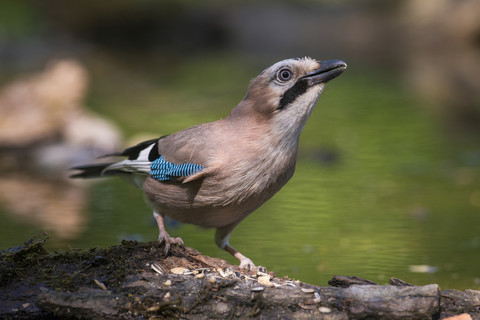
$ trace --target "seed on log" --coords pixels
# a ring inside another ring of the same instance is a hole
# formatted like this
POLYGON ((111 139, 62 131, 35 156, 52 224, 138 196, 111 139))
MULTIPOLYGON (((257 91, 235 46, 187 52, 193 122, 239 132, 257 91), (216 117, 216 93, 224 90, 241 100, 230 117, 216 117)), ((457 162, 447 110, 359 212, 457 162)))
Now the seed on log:
POLYGON ((332 310, 330 308, 326 307, 319 307, 319 312, 324 313, 330 313, 332 310))
POLYGON ((176 268, 172 268, 170 271, 171 273, 179 275, 183 275, 184 273, 188 271, 188 270, 182 267, 178 267, 176 268))

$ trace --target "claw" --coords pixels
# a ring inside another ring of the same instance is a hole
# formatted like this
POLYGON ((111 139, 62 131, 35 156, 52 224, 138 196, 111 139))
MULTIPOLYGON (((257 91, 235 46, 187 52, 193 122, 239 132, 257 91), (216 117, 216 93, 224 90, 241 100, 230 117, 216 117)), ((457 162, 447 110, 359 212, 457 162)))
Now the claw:
POLYGON ((154 212, 154 216, 157 222, 159 229, 159 235, 158 240, 160 244, 164 243, 164 252, 167 256, 170 252, 170 248, 172 244, 175 244, 184 247, 184 243, 182 239, 180 237, 174 238, 170 236, 166 230, 163 219, 162 215, 156 212, 154 212))
POLYGON ((257 268, 252 261, 252 260, 246 257, 244 257, 240 259, 240 263, 239 267, 242 269, 246 269, 248 271, 253 271, 257 269, 257 268))
POLYGON ((179 237, 175 238, 171 237, 168 233, 164 232, 159 235, 158 240, 160 244, 164 243, 164 251, 165 255, 168 255, 172 244, 178 245, 182 247, 184 247, 184 243, 182 239, 179 237))

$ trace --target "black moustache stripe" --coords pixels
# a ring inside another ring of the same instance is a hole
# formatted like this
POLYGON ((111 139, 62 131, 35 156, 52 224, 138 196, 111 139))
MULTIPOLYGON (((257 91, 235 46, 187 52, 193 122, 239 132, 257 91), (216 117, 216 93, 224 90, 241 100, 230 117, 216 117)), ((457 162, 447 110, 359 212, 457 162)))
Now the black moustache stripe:
POLYGON ((301 96, 303 94, 307 91, 308 85, 307 81, 303 80, 300 80, 297 82, 282 95, 278 109, 283 109, 295 101, 297 97, 301 96))

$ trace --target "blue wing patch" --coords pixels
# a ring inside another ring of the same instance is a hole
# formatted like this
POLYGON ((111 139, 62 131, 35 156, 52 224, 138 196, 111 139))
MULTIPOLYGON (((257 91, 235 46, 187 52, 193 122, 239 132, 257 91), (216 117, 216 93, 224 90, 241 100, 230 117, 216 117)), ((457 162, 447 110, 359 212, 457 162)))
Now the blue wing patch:
POLYGON ((150 175, 155 179, 159 181, 173 180, 178 177, 183 177, 191 175, 195 173, 204 169, 203 165, 193 164, 195 163, 174 164, 165 160, 161 155, 160 157, 151 163, 150 170, 150 175))

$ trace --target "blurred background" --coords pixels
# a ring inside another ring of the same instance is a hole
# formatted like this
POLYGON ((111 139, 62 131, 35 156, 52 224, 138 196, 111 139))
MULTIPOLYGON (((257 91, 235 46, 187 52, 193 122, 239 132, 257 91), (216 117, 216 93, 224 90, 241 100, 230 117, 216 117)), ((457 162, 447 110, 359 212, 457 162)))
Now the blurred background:
MULTIPOLYGON (((320 60, 341 59, 349 63, 346 73, 328 84, 302 134, 296 173, 290 182, 272 199, 246 219, 232 234, 231 244, 259 265, 300 280, 324 286, 334 274, 361 276, 383 284, 392 276, 416 284, 438 283, 443 288, 480 289, 480 3, 476 0, 330 1, 155 1, 39 1, 1 0, 0 5, 0 250, 17 245, 43 230, 50 234, 49 249, 104 247, 119 243, 123 239, 150 241, 157 238, 157 227, 140 191, 116 178, 95 181, 69 181, 68 168, 145 139, 166 135, 192 125, 222 118, 242 99, 250 80, 279 59, 310 56, 320 60)), ((169 231, 203 253, 237 262, 214 245, 213 231, 169 221, 169 231)))

